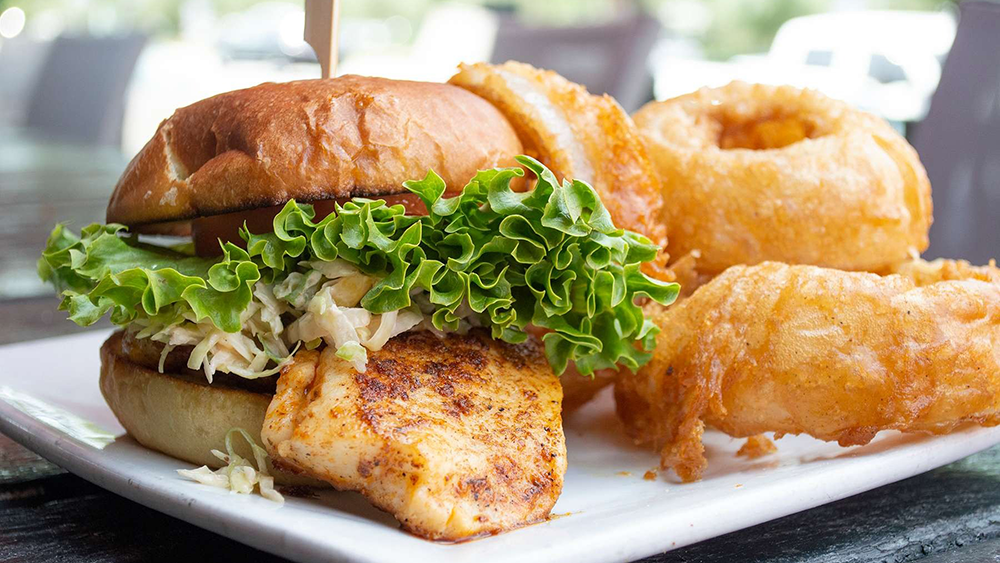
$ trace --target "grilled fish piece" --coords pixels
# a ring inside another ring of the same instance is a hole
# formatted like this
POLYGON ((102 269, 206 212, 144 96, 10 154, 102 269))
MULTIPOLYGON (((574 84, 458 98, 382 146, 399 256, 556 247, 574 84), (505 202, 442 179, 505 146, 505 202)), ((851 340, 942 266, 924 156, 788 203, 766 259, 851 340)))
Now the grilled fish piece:
POLYGON ((567 461, 560 412, 562 391, 535 338, 517 346, 494 340, 482 331, 439 337, 425 330, 397 335, 380 351, 370 353, 366 373, 357 372, 332 349, 299 352, 280 377, 262 429, 262 441, 277 465, 328 481, 338 489, 359 491, 378 507, 394 515, 407 531, 430 539, 455 540, 503 531, 546 518, 561 491, 567 461))

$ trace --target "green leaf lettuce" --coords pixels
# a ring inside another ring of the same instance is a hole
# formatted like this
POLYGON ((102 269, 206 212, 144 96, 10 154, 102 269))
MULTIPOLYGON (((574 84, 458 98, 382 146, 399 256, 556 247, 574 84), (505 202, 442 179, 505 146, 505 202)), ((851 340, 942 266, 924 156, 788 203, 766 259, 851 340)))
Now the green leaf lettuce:
POLYGON ((519 162, 538 177, 533 191, 515 192, 509 184, 524 173, 520 168, 481 170, 456 197, 444 198, 446 185, 433 171, 422 180, 406 182, 405 187, 420 197, 430 213, 425 216, 406 215, 402 205, 387 206, 384 201, 357 198, 338 206, 333 214, 317 221, 312 206, 289 201, 274 219, 272 233, 240 232, 247 249, 222 242, 222 257, 204 258, 141 242, 121 225, 89 225, 78 236, 57 224, 38 263, 39 275, 63 293, 62 307, 77 324, 89 325, 108 313, 115 324, 124 325, 143 317, 170 323, 185 318, 206 321, 227 332, 241 331, 240 316, 251 302, 255 283, 276 284, 301 269, 304 261, 341 259, 378 280, 362 298, 361 305, 375 315, 409 307, 421 290, 434 307, 430 320, 439 330, 454 330, 470 309, 494 337, 513 343, 524 341, 528 324, 547 330, 543 337, 548 360, 558 374, 573 360, 582 374, 620 365, 634 370, 646 362, 657 330, 635 302, 643 296, 667 305, 677 297, 678 284, 657 281, 640 272, 641 263, 652 260, 659 249, 643 236, 616 228, 594 189, 582 181, 557 182, 551 172, 532 158, 518 157, 519 162))

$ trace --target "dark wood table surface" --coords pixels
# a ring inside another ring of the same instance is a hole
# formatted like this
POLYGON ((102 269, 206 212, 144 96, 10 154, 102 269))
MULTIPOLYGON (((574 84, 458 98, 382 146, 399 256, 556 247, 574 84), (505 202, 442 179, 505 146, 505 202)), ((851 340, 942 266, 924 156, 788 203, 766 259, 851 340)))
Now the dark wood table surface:
MULTIPOLYGON (((931 472, 849 498, 651 558, 646 563, 723 562, 797 563, 922 561, 928 563, 1000 562, 1000 446, 931 472)), ((124 499, 67 473, 0 435, 0 561, 26 562, 103 562, 114 563, 155 560, 284 561, 124 499)), ((110 189, 126 162, 112 151, 6 143, 0 139, 0 344, 81 331, 56 310, 57 302, 34 277, 34 263, 47 233, 57 220, 71 220, 76 227, 101 218, 110 189)))

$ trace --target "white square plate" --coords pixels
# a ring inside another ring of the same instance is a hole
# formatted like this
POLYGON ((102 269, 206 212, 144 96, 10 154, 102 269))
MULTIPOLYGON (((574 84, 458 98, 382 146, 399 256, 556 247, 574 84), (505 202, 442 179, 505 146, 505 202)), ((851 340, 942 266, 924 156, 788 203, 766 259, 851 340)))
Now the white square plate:
POLYGON ((806 437, 786 437, 778 442, 779 453, 752 461, 734 457, 741 442, 715 432, 705 433, 710 466, 702 482, 682 485, 664 476, 650 482, 642 475, 657 464, 656 454, 633 447, 622 437, 607 393, 568 419, 566 426, 569 460, 564 489, 551 520, 497 536, 454 545, 427 542, 401 531, 392 518, 371 507, 359 494, 329 491, 312 498, 288 498, 283 507, 256 496, 236 495, 179 478, 175 470, 190 465, 145 449, 127 437, 105 404, 98 389, 98 348, 108 333, 104 331, 0 347, 0 431, 52 461, 98 485, 140 503, 263 550, 300 561, 339 560, 370 562, 395 560, 484 563, 503 560, 597 562, 630 560, 655 554, 836 500, 926 471, 1000 443, 1000 429, 969 427, 949 435, 936 437, 884 433, 866 447, 843 448, 806 437))

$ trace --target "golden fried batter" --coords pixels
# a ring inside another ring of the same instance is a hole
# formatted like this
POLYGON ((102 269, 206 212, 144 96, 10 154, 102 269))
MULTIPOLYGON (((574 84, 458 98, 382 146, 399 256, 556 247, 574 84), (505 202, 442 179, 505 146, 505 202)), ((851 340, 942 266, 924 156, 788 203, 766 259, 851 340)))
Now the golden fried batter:
POLYGON ((750 459, 756 459, 776 452, 777 448, 773 442, 763 434, 758 435, 749 436, 744 444, 737 452, 736 456, 744 456, 750 459))
POLYGON ((846 446, 867 443, 882 429, 944 433, 967 421, 989 426, 1000 424, 1000 271, 994 265, 978 267, 955 261, 917 262, 897 267, 899 274, 886 276, 772 262, 730 268, 679 304, 660 311, 654 320, 662 327, 652 361, 634 375, 623 371, 616 384, 617 411, 635 441, 661 445, 661 465, 673 469, 686 481, 698 479, 705 466, 701 437, 705 423, 739 438, 772 431, 777 435, 803 433, 846 446))
POLYGON ((568 415, 594 398, 599 391, 612 384, 617 376, 617 372, 612 369, 597 370, 592 376, 585 376, 578 373, 574 366, 566 370, 559 378, 563 391, 563 412, 568 415))
POLYGON ((699 250, 698 272, 714 275, 735 264, 754 264, 768 260, 883 273, 895 264, 906 260, 912 250, 926 250, 932 209, 929 180, 913 148, 883 120, 814 91, 736 82, 722 88, 705 89, 664 102, 651 102, 633 116, 661 179, 664 202, 662 217, 669 231, 668 252, 675 257, 699 250))
POLYGON ((453 334, 440 338, 426 331, 408 332, 391 339, 381 351, 370 353, 367 372, 360 374, 336 356, 334 349, 300 352, 278 379, 277 390, 267 412, 260 438, 277 465, 323 479, 339 489, 360 491, 375 505, 395 516, 406 530, 429 539, 455 540, 514 528, 547 517, 561 490, 567 461, 560 416, 561 389, 536 339, 517 346, 490 339, 488 333, 453 334))

